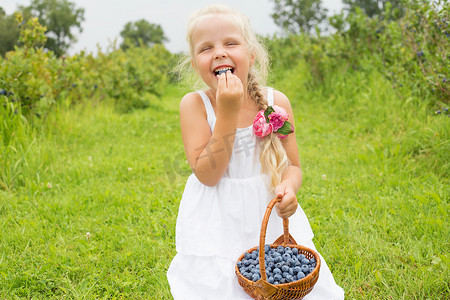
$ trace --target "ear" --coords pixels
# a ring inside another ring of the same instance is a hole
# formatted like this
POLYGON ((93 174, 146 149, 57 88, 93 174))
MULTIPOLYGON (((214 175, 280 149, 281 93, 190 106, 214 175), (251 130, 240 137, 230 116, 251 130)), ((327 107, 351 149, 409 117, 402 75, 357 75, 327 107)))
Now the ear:
POLYGON ((252 53, 250 53, 250 62, 249 66, 253 66, 253 65, 255 61, 255 55, 252 53))

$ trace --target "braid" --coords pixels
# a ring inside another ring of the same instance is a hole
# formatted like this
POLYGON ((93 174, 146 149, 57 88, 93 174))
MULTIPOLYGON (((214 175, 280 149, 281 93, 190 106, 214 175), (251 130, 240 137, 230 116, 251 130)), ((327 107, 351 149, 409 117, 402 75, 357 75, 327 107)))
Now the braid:
MULTIPOLYGON (((261 148, 260 159, 262 171, 270 176, 270 183, 272 191, 280 183, 282 175, 288 166, 289 161, 283 145, 277 136, 272 133, 261 140, 261 148)), ((255 76, 249 71, 248 80, 248 86, 247 90, 250 97, 256 102, 258 109, 263 110, 267 109, 268 105, 267 99, 264 95, 260 86, 255 76)))
POLYGON ((255 76, 252 72, 249 72, 248 79, 248 93, 251 99, 255 101, 257 105, 260 110, 262 109, 263 110, 267 109, 268 103, 257 80, 255 76))

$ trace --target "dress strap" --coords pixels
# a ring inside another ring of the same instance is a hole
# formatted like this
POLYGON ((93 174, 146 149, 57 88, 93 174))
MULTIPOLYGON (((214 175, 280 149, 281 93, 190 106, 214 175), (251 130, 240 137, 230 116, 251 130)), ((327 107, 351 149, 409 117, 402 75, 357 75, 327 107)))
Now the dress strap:
POLYGON ((201 97, 205 107, 207 114, 207 121, 210 127, 211 131, 213 131, 215 125, 216 119, 215 113, 209 98, 203 91, 199 90, 200 91, 197 91, 201 97))
POLYGON ((273 88, 269 87, 267 91, 267 96, 268 106, 270 106, 274 105, 274 99, 273 88))

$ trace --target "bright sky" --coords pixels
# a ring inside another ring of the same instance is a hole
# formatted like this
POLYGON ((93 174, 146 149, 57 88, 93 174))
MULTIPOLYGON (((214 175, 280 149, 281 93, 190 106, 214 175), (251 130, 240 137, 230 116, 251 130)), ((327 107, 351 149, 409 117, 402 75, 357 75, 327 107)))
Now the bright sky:
MULTIPOLYGON (((145 19, 149 22, 161 25, 169 41, 165 43, 166 48, 172 52, 188 51, 185 36, 187 19, 194 10, 215 3, 225 4, 239 10, 248 16, 254 30, 260 34, 272 34, 280 30, 274 23, 270 15, 273 11, 274 4, 272 0, 220 0, 216 1, 200 0, 95 0, 69 0, 75 3, 77 7, 85 8, 85 20, 82 24, 83 32, 76 34, 78 41, 69 52, 72 54, 84 50, 95 53, 98 45, 104 50, 116 39, 119 46, 121 42, 120 32, 127 22, 145 19)), ((28 6, 32 0, 0 0, 0 5, 8 14, 12 14, 19 5, 28 6)), ((341 0, 322 0, 323 5, 332 13, 338 13, 342 7, 341 0)))

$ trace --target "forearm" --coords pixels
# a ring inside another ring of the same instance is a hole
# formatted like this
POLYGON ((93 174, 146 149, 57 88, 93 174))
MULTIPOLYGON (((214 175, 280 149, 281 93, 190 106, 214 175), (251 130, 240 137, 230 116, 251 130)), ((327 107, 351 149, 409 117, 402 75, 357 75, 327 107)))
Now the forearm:
POLYGON ((282 177, 280 185, 284 185, 287 188, 289 188, 296 194, 299 190, 301 186, 302 182, 302 172, 300 168, 300 167, 293 165, 289 165, 282 177))
POLYGON ((230 115, 223 116, 219 115, 216 122, 212 135, 208 143, 200 154, 193 170, 199 181, 208 186, 213 186, 217 184, 227 168, 231 157, 234 141, 237 125, 237 114, 228 114, 230 115))

